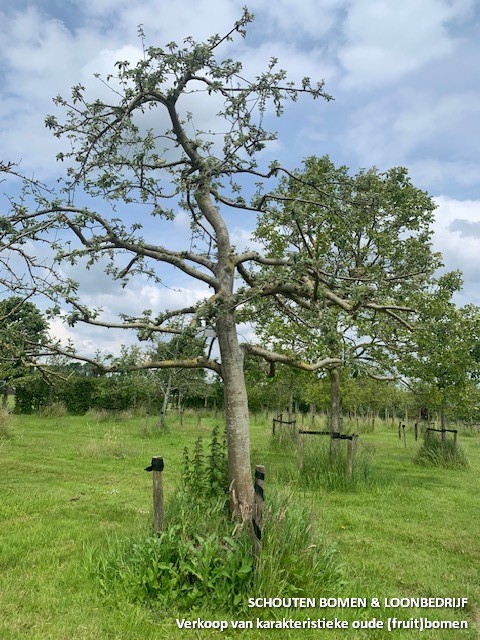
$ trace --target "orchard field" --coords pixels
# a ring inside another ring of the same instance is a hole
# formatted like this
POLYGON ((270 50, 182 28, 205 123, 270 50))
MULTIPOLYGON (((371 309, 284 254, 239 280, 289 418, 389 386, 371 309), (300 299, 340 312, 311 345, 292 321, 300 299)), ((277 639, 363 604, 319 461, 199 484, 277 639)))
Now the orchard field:
MULTIPOLYGON (((297 445, 288 438, 272 440, 270 415, 252 415, 252 463, 265 465, 265 504, 277 494, 284 495, 286 510, 301 502, 314 512, 313 526, 332 553, 339 578, 332 588, 319 584, 316 593, 298 594, 308 597, 363 597, 367 598, 468 597, 465 609, 376 609, 274 610, 239 613, 236 619, 312 618, 343 619, 351 625, 355 620, 426 617, 430 620, 467 621, 469 629, 388 631, 384 629, 215 631, 178 629, 174 618, 235 619, 230 613, 196 611, 190 616, 132 600, 102 585, 98 572, 99 561, 128 539, 139 539, 151 530, 151 475, 143 471, 155 454, 165 459, 164 482, 167 500, 174 501, 180 478, 184 446, 192 447, 200 434, 207 440, 214 425, 222 422, 211 413, 186 411, 182 425, 171 416, 163 433, 142 417, 127 412, 116 415, 92 411, 83 416, 8 416, 0 443, 1 472, 0 533, 0 637, 4 640, 53 640, 191 638, 231 637, 246 638, 382 638, 471 639, 479 637, 480 605, 478 518, 480 511, 480 434, 460 427, 459 443, 468 458, 469 468, 441 468, 415 465, 414 459, 421 442, 415 443, 412 427, 407 426, 406 447, 393 423, 378 422, 360 436, 352 486, 323 486, 298 480, 297 445)), ((305 461, 319 453, 310 441, 305 444, 305 461)), ((275 583, 265 596, 277 596, 275 583)), ((297 522, 299 529, 309 524, 297 522)))

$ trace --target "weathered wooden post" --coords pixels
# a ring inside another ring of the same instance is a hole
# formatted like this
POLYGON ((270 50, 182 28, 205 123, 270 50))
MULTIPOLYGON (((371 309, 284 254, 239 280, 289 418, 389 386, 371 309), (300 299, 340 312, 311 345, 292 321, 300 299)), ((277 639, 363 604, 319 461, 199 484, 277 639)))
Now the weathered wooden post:
POLYGON ((401 435, 401 422, 400 420, 398 427, 398 436, 400 440, 402 436, 401 435))
POLYGON ((405 449, 407 447, 406 442, 406 426, 404 423, 402 426, 403 434, 404 445, 405 449))
POLYGON ((418 439, 418 422, 415 422, 414 426, 415 436, 415 441, 419 440, 418 439))
POLYGON ((304 466, 304 435, 303 433, 299 433, 299 469, 300 473, 303 470, 304 466))
POLYGON ((152 457, 151 465, 144 469, 149 472, 153 471, 153 501, 154 529, 157 534, 163 531, 164 523, 164 504, 163 481, 163 475, 164 463, 163 458, 159 456, 152 457))
POLYGON ((347 457, 346 476, 349 480, 352 476, 353 470, 353 438, 354 436, 350 437, 352 438, 347 439, 347 457))
POLYGON ((264 491, 265 467, 262 465, 257 465, 255 469, 254 496, 254 505, 252 523, 254 535, 254 541, 255 557, 258 559, 260 552, 263 527, 263 513, 264 491))
POLYGON ((457 452, 457 447, 458 443, 457 439, 458 435, 458 431, 456 430, 453 431, 454 437, 453 435, 454 451, 455 455, 457 452))

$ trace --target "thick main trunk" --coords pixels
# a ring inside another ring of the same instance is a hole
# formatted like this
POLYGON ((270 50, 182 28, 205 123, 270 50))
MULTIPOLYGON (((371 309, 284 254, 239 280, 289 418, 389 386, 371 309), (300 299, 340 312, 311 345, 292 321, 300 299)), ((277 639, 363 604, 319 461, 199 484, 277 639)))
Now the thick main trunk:
POLYGON ((341 433, 341 415, 340 392, 340 373, 338 368, 334 368, 330 370, 330 406, 331 424, 330 428, 331 432, 337 433, 341 433))
MULTIPOLYGON (((197 204, 214 231, 217 244, 217 262, 215 270, 218 313, 216 321, 216 329, 221 357, 221 370, 225 392, 225 411, 227 431, 228 460, 232 507, 235 514, 241 520, 250 519, 253 504, 253 487, 250 463, 250 447, 248 403, 243 365, 243 352, 239 347, 235 318, 235 307, 231 305, 231 299, 234 289, 235 267, 228 229, 218 209, 212 201, 210 178, 204 177, 195 194, 197 204)), ((191 158, 197 152, 184 147, 191 158)))
MULTIPOLYGON (((330 377, 330 433, 341 433, 341 417, 340 394, 340 374, 338 368, 330 369, 329 375, 330 377)), ((340 447, 339 448, 340 441, 331 437, 330 444, 330 457, 338 455, 340 447)))
POLYGON ((248 401, 243 366, 243 353, 238 342, 234 313, 227 310, 217 321, 217 334, 221 356, 221 366, 225 392, 225 411, 227 431, 228 460, 231 497, 232 507, 236 516, 243 521, 250 516, 253 503, 253 488, 250 461, 250 443, 248 401))

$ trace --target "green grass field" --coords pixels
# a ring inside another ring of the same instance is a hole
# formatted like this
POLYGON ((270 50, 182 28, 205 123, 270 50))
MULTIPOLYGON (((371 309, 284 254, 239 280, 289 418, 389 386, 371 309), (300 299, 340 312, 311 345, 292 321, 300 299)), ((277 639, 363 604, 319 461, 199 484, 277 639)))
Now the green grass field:
MULTIPOLYGON (((143 471, 153 455, 163 455, 165 462, 164 480, 166 495, 172 497, 179 480, 183 448, 192 445, 201 432, 208 438, 215 419, 203 416, 200 427, 194 414, 187 415, 182 428, 172 417, 167 433, 155 433, 151 423, 146 434, 144 419, 125 416, 116 422, 94 414, 81 417, 12 416, 9 437, 0 438, 0 639, 5 640, 83 640, 183 638, 332 638, 372 639, 383 638, 470 639, 479 637, 480 609, 480 537, 477 531, 480 513, 480 437, 459 436, 470 463, 470 469, 447 469, 416 466, 413 461, 418 445, 409 431, 406 449, 394 428, 383 426, 360 437, 369 454, 369 478, 352 490, 333 490, 298 482, 294 444, 273 445, 270 425, 262 418, 252 420, 252 463, 266 465, 265 498, 289 484, 291 499, 307 502, 315 512, 315 524, 327 543, 335 545, 344 576, 335 596, 372 598, 451 597, 469 598, 465 609, 339 609, 271 610, 264 618, 340 618, 352 625, 354 621, 386 618, 468 621, 468 630, 406 630, 366 629, 213 631, 178 629, 174 617, 163 617, 153 608, 102 593, 94 568, 95 558, 120 541, 148 532, 151 521, 151 475, 143 471)), ((324 594, 320 583, 317 592, 302 595, 319 598, 324 594)), ((274 584, 265 596, 275 597, 274 584)))

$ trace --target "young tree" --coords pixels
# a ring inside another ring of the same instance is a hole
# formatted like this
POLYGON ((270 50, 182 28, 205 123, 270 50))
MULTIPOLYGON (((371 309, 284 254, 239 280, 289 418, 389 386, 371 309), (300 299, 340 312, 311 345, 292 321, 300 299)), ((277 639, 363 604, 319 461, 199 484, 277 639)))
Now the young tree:
MULTIPOLYGON (((164 428, 168 406, 171 396, 175 394, 180 406, 183 397, 187 392, 194 393, 200 393, 207 390, 206 383, 206 373, 204 369, 194 369, 188 370, 180 368, 161 369, 153 374, 153 382, 161 391, 163 398, 160 414, 159 429, 164 428)), ((181 359, 193 359, 201 354, 205 356, 205 340, 200 337, 193 337, 186 334, 174 336, 168 341, 157 341, 150 354, 150 359, 154 361, 166 361, 170 360, 177 361, 181 359)))

